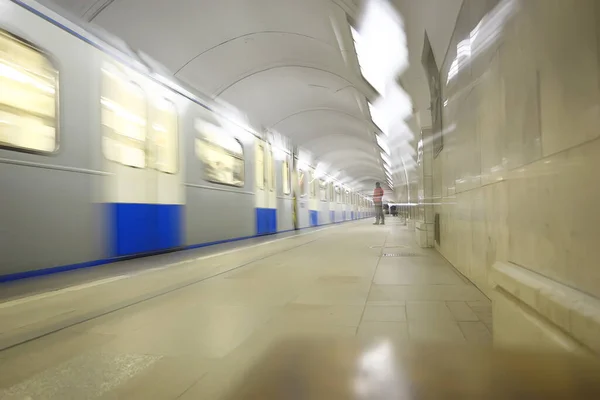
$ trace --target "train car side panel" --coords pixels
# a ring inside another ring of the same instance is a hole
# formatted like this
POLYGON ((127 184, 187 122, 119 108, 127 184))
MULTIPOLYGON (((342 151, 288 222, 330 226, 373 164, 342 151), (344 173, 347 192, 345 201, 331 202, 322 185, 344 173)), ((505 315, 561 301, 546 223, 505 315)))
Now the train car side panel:
POLYGON ((3 4, 3 11, 0 15, 0 27, 40 48, 49 55, 59 72, 58 150, 53 154, 35 154, 5 149, 0 151, 0 255, 0 276, 28 273, 54 267, 81 263, 105 257, 102 236, 102 207, 96 202, 97 186, 103 173, 98 164, 97 149, 98 131, 94 124, 98 119, 98 112, 93 92, 96 78, 93 72, 98 62, 97 53, 90 46, 11 2, 3 4))

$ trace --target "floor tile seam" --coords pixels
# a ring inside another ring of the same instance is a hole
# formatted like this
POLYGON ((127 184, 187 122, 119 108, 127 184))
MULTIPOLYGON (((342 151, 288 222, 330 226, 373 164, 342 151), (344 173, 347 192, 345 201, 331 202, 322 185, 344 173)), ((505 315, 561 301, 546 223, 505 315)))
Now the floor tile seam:
MULTIPOLYGON (((371 292, 373 285, 374 278, 377 272, 380 263, 383 256, 383 249, 387 241, 390 231, 389 228, 384 239, 383 245, 380 251, 380 254, 373 272, 371 278, 369 289, 367 293, 367 296, 364 303, 363 310, 360 317, 358 326, 356 328, 355 334, 357 336, 359 328, 363 321, 366 310, 367 305, 371 292)), ((406 317, 406 310, 405 315, 406 317)))
MULTIPOLYGON (((481 318, 475 310, 473 310, 471 306, 465 301, 466 304, 469 309, 477 318, 479 320, 477 321, 482 323, 491 334, 492 332, 487 325, 481 318)), ((490 306, 491 308, 491 305, 490 306)))
MULTIPOLYGON (((453 322, 454 322, 458 325, 459 320, 458 319, 454 314, 450 308, 445 300, 441 302, 443 303, 445 308, 448 312, 449 314, 452 318, 453 322)), ((465 339, 466 341, 466 336, 465 339)), ((459 327, 460 329, 460 326, 459 327)), ((463 335, 464 337, 464 334, 463 335)))
POLYGON ((455 318, 457 322, 480 322, 484 324, 485 326, 485 324, 478 314, 471 308, 467 301, 458 301, 448 300, 444 300, 444 301, 446 304, 447 308, 449 308, 447 304, 449 302, 456 302, 465 303, 465 304, 472 313, 476 316, 477 320, 478 321, 459 321, 455 316, 455 318))
POLYGON ((174 398, 176 400, 181 398, 193 388, 196 384, 202 380, 208 375, 210 371, 208 371, 203 373, 194 381, 194 382, 185 389, 178 395, 174 398))
MULTIPOLYGON (((466 336, 466 333, 464 332, 462 327, 460 323, 458 321, 457 323, 459 330, 463 336, 463 337, 467 343, 469 342, 466 336)), ((470 322, 468 321, 460 321, 463 322, 470 322)), ((473 320, 472 322, 474 322, 473 320)), ((480 322, 479 320, 478 322, 480 322)), ((484 325, 485 327, 485 324, 484 325)))

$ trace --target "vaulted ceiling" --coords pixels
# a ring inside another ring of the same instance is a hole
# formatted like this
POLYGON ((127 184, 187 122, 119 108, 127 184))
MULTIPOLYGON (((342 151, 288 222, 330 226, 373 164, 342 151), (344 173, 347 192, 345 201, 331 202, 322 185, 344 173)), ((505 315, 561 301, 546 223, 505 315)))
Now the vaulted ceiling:
MULTIPOLYGON (((176 77, 209 96, 226 101, 245 113, 255 128, 278 131, 313 154, 313 165, 320 163, 328 167, 326 171, 359 190, 371 190, 375 181, 386 182, 374 134, 376 129, 369 114, 367 99, 373 100, 377 94, 361 77, 348 22, 348 16, 356 18, 360 3, 356 0, 38 0, 60 12, 73 15, 102 28, 124 40, 131 48, 141 50, 162 64, 176 77)), ((423 38, 424 20, 437 16, 448 20, 447 16, 439 16, 435 4, 457 13, 460 0, 394 0, 401 12, 414 19, 407 21, 409 48, 419 59, 417 65, 411 67, 407 84, 410 94, 417 99, 416 105, 421 106, 423 96, 428 98, 427 87, 423 87, 420 57, 423 38)), ((397 188, 405 182, 406 176, 400 160, 392 160, 395 165, 394 183, 397 188)), ((433 22, 434 36, 449 39, 456 15, 449 29, 433 22)), ((445 50, 444 40, 432 44, 437 56, 445 50)))

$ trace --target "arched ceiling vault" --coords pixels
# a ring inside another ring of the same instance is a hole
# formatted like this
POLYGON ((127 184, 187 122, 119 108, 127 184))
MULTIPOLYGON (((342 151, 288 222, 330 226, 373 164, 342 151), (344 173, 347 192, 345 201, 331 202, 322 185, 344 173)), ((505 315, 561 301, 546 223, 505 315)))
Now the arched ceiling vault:
POLYGON ((376 180, 385 181, 375 137, 376 127, 372 124, 366 99, 375 99, 376 93, 361 77, 348 22, 348 14, 354 19, 358 3, 353 0, 134 0, 121 1, 101 0, 38 0, 45 4, 53 2, 67 11, 89 21, 125 41, 133 49, 139 49, 160 63, 176 77, 207 95, 211 95, 231 104, 246 114, 251 124, 257 129, 273 129, 290 138, 292 142, 309 150, 316 160, 331 164, 326 172, 339 171, 344 179, 369 186, 376 180))
POLYGON ((227 39, 222 42, 207 49, 203 50, 181 66, 175 73, 177 74, 191 63, 205 55, 211 51, 216 50, 223 46, 233 43, 236 41, 244 39, 244 40, 261 35, 279 35, 286 36, 288 35, 297 36, 302 39, 312 40, 330 48, 333 52, 338 51, 334 44, 328 43, 318 38, 305 34, 294 32, 290 32, 282 30, 270 31, 265 30, 265 31, 252 32, 239 35, 235 37, 227 39))

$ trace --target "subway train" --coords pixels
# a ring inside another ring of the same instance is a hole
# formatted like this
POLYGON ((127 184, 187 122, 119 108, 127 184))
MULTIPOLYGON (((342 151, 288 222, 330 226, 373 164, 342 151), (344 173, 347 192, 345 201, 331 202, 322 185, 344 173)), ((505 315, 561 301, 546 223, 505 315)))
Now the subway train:
POLYGON ((61 16, 39 4, 28 0, 0 0, 0 282, 26 277, 104 264, 127 258, 202 246, 372 216, 372 202, 310 165, 310 161, 283 136, 276 133, 259 133, 251 129, 226 106, 208 99, 152 68, 148 57, 61 16))

